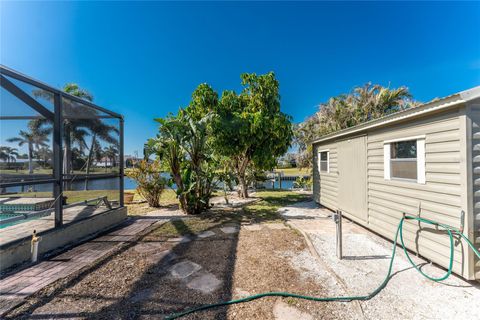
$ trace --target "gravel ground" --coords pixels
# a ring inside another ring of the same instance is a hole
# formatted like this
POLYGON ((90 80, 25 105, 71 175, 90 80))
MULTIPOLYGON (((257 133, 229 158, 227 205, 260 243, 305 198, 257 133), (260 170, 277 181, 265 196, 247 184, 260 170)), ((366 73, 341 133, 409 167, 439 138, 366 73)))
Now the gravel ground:
MULTIPOLYGON (((313 276, 307 275, 292 262, 292 256, 306 254, 305 241, 301 234, 279 222, 278 218, 268 215, 264 222, 252 224, 249 211, 246 221, 239 221, 237 216, 232 215, 232 219, 216 216, 173 220, 162 225, 146 234, 137 241, 127 245, 76 274, 48 286, 27 300, 24 304, 7 315, 6 319, 49 319, 58 318, 81 319, 160 319, 169 314, 205 304, 228 300, 266 291, 286 291, 314 295, 323 295, 327 292, 315 280, 313 276)), ((335 306, 294 299, 274 297, 262 299, 247 303, 205 311, 188 316, 183 319, 309 319, 313 318, 334 319, 343 314, 335 306)))
MULTIPOLYGON (((217 229, 211 228, 217 234, 205 240, 201 239, 189 241, 169 241, 160 235, 148 235, 122 252, 118 252, 104 263, 92 265, 90 269, 82 275, 76 275, 67 280, 49 286, 30 299, 27 304, 8 316, 10 318, 29 318, 31 313, 36 318, 77 318, 100 319, 131 319, 146 318, 157 319, 174 312, 180 311, 186 308, 231 298, 231 278, 237 242, 237 235, 226 235, 217 229), (201 266, 203 274, 213 274, 222 281, 222 285, 215 292, 208 294, 188 288, 186 281, 173 276, 171 269, 175 264, 185 261, 192 261, 201 266)), ((202 317, 194 316, 189 319, 199 319, 203 317, 219 319, 224 319, 226 310, 218 309, 212 311, 204 312, 202 317)), ((183 222, 177 221, 177 225, 183 222)))
MULTIPOLYGON (((335 242, 334 223, 329 219, 324 219, 329 213, 320 209, 312 202, 308 202, 285 207, 282 212, 291 224, 304 229, 311 239, 314 246, 321 258, 321 263, 317 260, 310 260, 309 255, 296 253, 289 256, 298 269, 304 268, 306 273, 328 288, 328 295, 335 295, 343 292, 333 279, 338 279, 347 285, 346 292, 353 295, 364 295, 370 293, 382 282, 386 275, 392 250, 391 243, 344 219, 343 260, 338 260, 335 251, 335 242), (298 218, 303 216, 308 222, 307 226, 301 223, 305 222, 298 218), (325 266, 327 266, 331 275, 329 279, 325 266)), ((478 319, 480 315, 480 285, 476 282, 467 282, 456 276, 452 276, 442 283, 435 283, 425 278, 413 269, 405 257, 402 250, 397 248, 397 252, 394 264, 394 276, 383 291, 370 301, 360 302, 364 317, 370 319, 478 319)), ((446 271, 429 263, 422 268, 428 274, 436 276, 443 275, 446 271)), ((420 264, 426 262, 415 257, 415 262, 420 264)), ((357 318, 356 314, 351 314, 349 318, 357 318)))
MULTIPOLYGON (((174 220, 166 223, 147 233, 137 241, 124 246, 111 255, 96 262, 79 273, 50 285, 28 299, 25 304, 8 315, 8 319, 49 319, 53 318, 86 319, 161 319, 166 315, 200 305, 238 298, 269 291, 284 291, 313 296, 363 295, 369 293, 379 285, 385 276, 391 251, 391 243, 345 220, 344 259, 339 261, 335 255, 333 222, 328 218, 329 212, 319 209, 311 202, 304 202, 282 208, 281 212, 289 223, 308 235, 307 242, 300 232, 287 226, 267 209, 265 203, 254 204, 245 213, 244 219, 239 218, 237 209, 229 209, 228 214, 174 220)), ((274 320, 317 319, 477 319, 480 312, 480 286, 454 276, 442 284, 426 280, 410 267, 402 252, 398 252, 395 262, 395 275, 385 289, 371 301, 351 303, 340 302, 324 303, 288 298, 271 297, 193 314, 183 319, 270 319, 274 320)), ((435 275, 444 271, 428 264, 424 271, 435 275)), ((272 198, 270 203, 275 203, 280 198, 272 198)))
MULTIPOLYGON (((64 280, 46 288, 32 298, 23 306, 8 315, 8 319, 46 318, 111 319, 157 319, 169 314, 193 307, 267 291, 285 291, 315 295, 325 294, 321 287, 290 265, 288 256, 295 252, 304 252, 305 246, 302 236, 290 229, 276 229, 261 227, 259 231, 241 231, 236 235, 227 235, 218 228, 209 229, 216 235, 183 243, 166 241, 149 235, 142 241, 115 256, 104 264, 92 267, 91 272, 64 280), (210 273, 220 284, 214 292, 203 292, 192 287, 193 274, 204 276, 210 273), (185 268, 186 262, 194 263, 192 270, 183 270, 186 279, 170 271, 185 268)), ((282 316, 297 315, 304 317, 315 315, 324 319, 333 319, 340 314, 328 305, 293 299, 265 298, 251 302, 202 312, 185 317, 184 319, 282 319, 282 316)))

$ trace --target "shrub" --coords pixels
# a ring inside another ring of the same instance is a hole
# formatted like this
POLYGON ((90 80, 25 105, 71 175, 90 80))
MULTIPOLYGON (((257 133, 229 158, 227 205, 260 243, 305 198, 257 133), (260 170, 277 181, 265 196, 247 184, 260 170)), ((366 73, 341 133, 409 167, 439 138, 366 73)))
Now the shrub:
POLYGON ((299 188, 305 190, 309 190, 312 188, 313 182, 312 178, 310 177, 309 176, 306 180, 304 177, 300 176, 299 178, 298 176, 294 182, 294 186, 295 188, 299 188))
POLYGON ((162 193, 167 185, 168 180, 161 175, 161 166, 159 161, 149 162, 145 160, 142 160, 133 168, 127 171, 126 175, 136 181, 137 185, 136 191, 144 198, 151 207, 160 207, 160 198, 162 193))

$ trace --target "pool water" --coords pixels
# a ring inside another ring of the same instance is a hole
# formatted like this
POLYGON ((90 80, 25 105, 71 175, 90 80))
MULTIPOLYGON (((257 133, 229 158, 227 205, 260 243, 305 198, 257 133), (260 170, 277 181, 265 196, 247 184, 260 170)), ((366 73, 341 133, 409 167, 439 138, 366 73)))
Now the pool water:
POLYGON ((1 223, 5 220, 12 217, 13 216, 18 216, 18 214, 10 213, 0 213, 0 229, 8 227, 25 221, 25 219, 14 221, 7 223, 1 223))
POLYGON ((21 219, 14 221, 3 223, 2 222, 8 218, 12 217, 13 216, 18 216, 23 214, 7 213, 0 213, 0 229, 2 229, 15 225, 29 221, 40 218, 42 216, 35 216, 27 218, 21 219))

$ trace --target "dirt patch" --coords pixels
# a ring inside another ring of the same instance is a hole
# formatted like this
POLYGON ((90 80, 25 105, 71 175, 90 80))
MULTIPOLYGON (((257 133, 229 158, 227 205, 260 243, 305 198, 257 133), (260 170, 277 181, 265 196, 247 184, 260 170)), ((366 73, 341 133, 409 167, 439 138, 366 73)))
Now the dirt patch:
MULTIPOLYGON (((303 237, 293 229, 272 229, 264 227, 259 230, 251 231, 241 229, 237 252, 237 257, 233 282, 234 290, 234 298, 241 298, 245 296, 265 292, 277 291, 296 293, 304 295, 325 296, 325 292, 320 285, 309 277, 303 275, 302 270, 298 270, 291 262, 287 256, 306 252, 306 247, 303 237)), ((277 319, 279 315, 275 311, 275 305, 279 303, 286 304, 291 307, 299 310, 298 314, 306 314, 311 315, 315 318, 330 319, 336 318, 333 311, 336 306, 292 298, 269 297, 249 302, 230 306, 228 312, 228 319, 277 319)))

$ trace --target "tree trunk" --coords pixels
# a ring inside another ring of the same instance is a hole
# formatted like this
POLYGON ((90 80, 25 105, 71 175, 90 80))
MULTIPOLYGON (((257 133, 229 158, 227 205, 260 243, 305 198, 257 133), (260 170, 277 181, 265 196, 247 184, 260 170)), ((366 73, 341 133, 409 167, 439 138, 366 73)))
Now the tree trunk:
POLYGON ((96 134, 94 134, 92 138, 92 141, 88 155, 87 160, 86 174, 84 190, 88 190, 88 177, 90 173, 90 170, 93 153, 93 150, 95 146, 96 136, 96 134))
MULTIPOLYGON (((189 212, 187 202, 184 194, 179 194, 179 199, 180 207, 185 214, 189 214, 189 212)), ((182 182, 180 173, 172 172, 172 176, 177 186, 177 190, 183 191, 183 182, 182 182)))
POLYGON ((249 197, 248 192, 248 186, 245 175, 246 175, 246 170, 249 163, 249 159, 245 156, 236 159, 236 163, 235 166, 240 188, 238 192, 239 197, 243 198, 247 198, 249 197))
POLYGON ((241 173, 239 173, 239 178, 238 176, 240 187, 239 192, 239 196, 242 198, 248 198, 248 187, 245 176, 245 172, 241 173))
POLYGON ((30 142, 28 145, 28 158, 29 174, 33 174, 33 146, 30 142))

